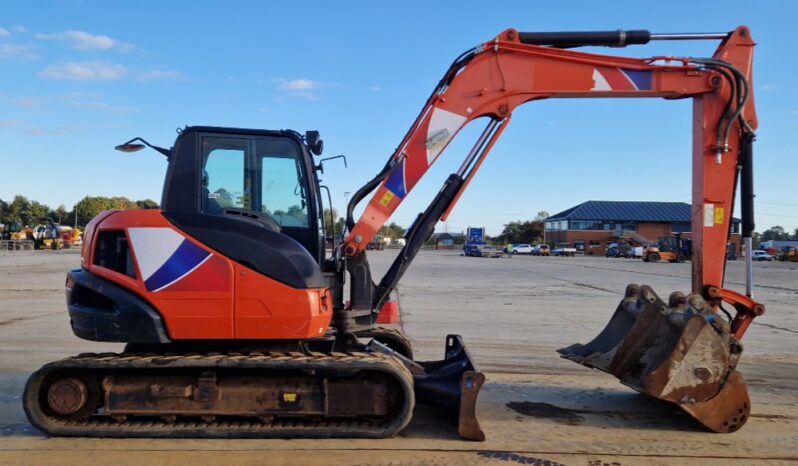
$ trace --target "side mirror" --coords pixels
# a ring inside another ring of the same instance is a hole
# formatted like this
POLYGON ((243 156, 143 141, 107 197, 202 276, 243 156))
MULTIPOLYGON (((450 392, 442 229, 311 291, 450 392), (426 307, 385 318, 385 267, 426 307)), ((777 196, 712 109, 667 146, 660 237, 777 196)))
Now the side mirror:
POLYGON ((129 153, 137 152, 145 147, 143 144, 126 143, 115 146, 115 150, 122 152, 129 153))
POLYGON ((313 131, 306 131, 305 136, 305 141, 308 147, 313 154, 318 156, 322 154, 323 150, 323 142, 320 138, 320 132, 315 130, 313 131))
POLYGON ((115 150, 122 152, 129 153, 137 152, 145 147, 149 147, 155 150, 165 156, 169 159, 171 158, 171 150, 156 146, 151 144, 142 138, 136 137, 122 144, 115 146, 115 150), (136 141, 140 141, 140 143, 136 143, 136 141))

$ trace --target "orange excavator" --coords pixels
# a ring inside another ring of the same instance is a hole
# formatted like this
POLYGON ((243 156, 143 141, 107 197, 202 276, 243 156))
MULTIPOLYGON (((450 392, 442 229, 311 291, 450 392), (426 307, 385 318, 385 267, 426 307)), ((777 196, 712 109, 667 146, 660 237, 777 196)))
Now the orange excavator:
POLYGON ((376 324, 381 310, 397 306, 390 295, 439 220, 447 217, 521 104, 548 98, 693 98, 693 232, 692 291, 660 299, 649 286, 631 285, 607 327, 591 342, 559 350, 565 358, 611 373, 634 389, 673 404, 712 431, 730 432, 740 428, 749 416, 750 403, 743 378, 735 369, 743 348, 740 341, 754 317, 765 311, 752 297, 750 263, 745 295, 723 287, 726 251, 736 186, 741 179, 743 236, 750 252, 753 227, 752 145, 756 123, 751 81, 754 42, 746 26, 718 34, 653 34, 643 30, 600 32, 519 32, 511 28, 459 56, 448 69, 384 168, 353 195, 347 206, 347 235, 339 242, 325 221, 319 179, 323 144, 318 133, 209 127, 186 127, 169 150, 136 138, 116 148, 129 153, 150 146, 169 160, 160 210, 102 212, 86 226, 80 268, 67 273, 67 300, 73 333, 87 340, 127 343, 123 353, 83 354, 47 364, 29 377, 23 403, 30 423, 50 435, 130 437, 387 437, 407 426, 416 402, 440 406, 454 412, 462 438, 485 439, 475 415, 476 398, 484 380, 458 335, 448 335, 442 361, 415 362, 409 340, 402 332, 376 324), (380 282, 374 282, 365 252, 372 239, 461 129, 475 118, 488 122, 470 152, 408 231, 404 247, 380 282), (580 46, 624 47, 654 40, 719 40, 712 58, 671 57, 627 58, 571 51, 580 46), (353 218, 356 206, 372 195, 357 223, 353 218), (325 251, 326 236, 333 236, 333 253, 325 251), (344 284, 348 276, 349 290, 345 301, 344 284))

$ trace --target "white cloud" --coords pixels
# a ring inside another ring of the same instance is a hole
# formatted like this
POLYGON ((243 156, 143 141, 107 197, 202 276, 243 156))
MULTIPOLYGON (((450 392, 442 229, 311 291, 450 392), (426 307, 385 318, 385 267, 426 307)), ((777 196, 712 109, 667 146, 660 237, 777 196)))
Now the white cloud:
POLYGON ((289 80, 281 78, 273 81, 277 83, 276 89, 284 92, 277 100, 281 100, 288 97, 300 98, 310 101, 322 100, 314 91, 327 86, 323 83, 308 79, 301 79, 289 80))
POLYGON ((109 50, 114 49, 125 52, 129 51, 135 48, 133 44, 122 42, 105 35, 95 35, 84 31, 74 30, 67 30, 65 31, 48 34, 36 34, 35 38, 41 40, 53 40, 67 44, 71 48, 82 51, 97 50, 109 50))
POLYGON ((77 100, 68 102, 67 105, 73 108, 89 110, 104 111, 115 113, 129 113, 137 111, 138 109, 134 107, 119 106, 107 103, 107 102, 101 100, 79 101, 77 100))
POLYGON ((59 80, 76 80, 80 81, 101 80, 115 80, 123 78, 127 73, 127 68, 123 65, 119 64, 115 64, 99 61, 91 61, 89 62, 72 62, 61 64, 52 65, 39 72, 38 76, 43 78, 59 80))
POLYGON ((29 96, 22 96, 11 99, 11 104, 17 107, 33 110, 40 109, 43 104, 43 99, 39 97, 29 96))
POLYGON ((319 87, 319 83, 311 80, 305 79, 288 80, 280 79, 276 81, 279 83, 277 89, 287 91, 309 91, 317 89, 319 87))
POLYGON ((155 69, 143 72, 138 75, 138 79, 141 81, 162 80, 179 80, 183 78, 183 74, 176 70, 165 68, 161 68, 159 69, 155 69))
POLYGON ((0 131, 5 130, 15 133, 33 136, 61 136, 75 132, 79 128, 76 126, 63 126, 55 128, 44 128, 31 126, 31 125, 24 121, 16 119, 6 119, 4 120, 0 120, 0 131))
POLYGON ((382 86, 376 85, 372 85, 368 87, 368 90, 375 92, 381 91, 383 90, 382 86))
POLYGON ((103 94, 101 92, 87 91, 75 91, 62 94, 60 97, 63 100, 69 101, 83 99, 98 100, 103 98, 103 94))
POLYGON ((63 94, 59 97, 60 101, 64 102, 66 106, 77 109, 108 112, 121 114, 135 112, 140 109, 134 107, 115 105, 107 102, 102 93, 90 91, 84 91, 82 92, 70 92, 63 94))
POLYGON ((0 37, 9 37, 11 36, 11 32, 9 30, 2 27, 0 27, 0 37))
POLYGON ((12 27, 12 31, 15 33, 20 34, 28 32, 28 29, 24 26, 20 25, 16 25, 12 27))
POLYGON ((776 88, 776 85, 770 84, 764 84, 766 85, 762 85, 760 89, 765 92, 770 91, 776 88))
POLYGON ((302 91, 300 92, 293 92, 289 94, 289 96, 294 97, 301 98, 310 101, 315 101, 320 100, 320 97, 315 94, 311 92, 308 92, 302 91))
POLYGON ((0 59, 7 58, 17 58, 30 59, 37 58, 37 54, 34 52, 34 48, 32 45, 10 44, 0 44, 0 59))

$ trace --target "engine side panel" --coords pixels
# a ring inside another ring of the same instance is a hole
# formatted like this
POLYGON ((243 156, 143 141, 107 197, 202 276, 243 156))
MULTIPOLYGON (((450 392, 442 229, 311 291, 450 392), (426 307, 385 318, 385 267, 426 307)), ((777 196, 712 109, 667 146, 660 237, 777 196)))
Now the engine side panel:
POLYGON ((172 224, 157 210, 115 212, 102 217, 87 237, 92 240, 84 252, 83 265, 90 272, 136 294, 154 307, 162 316, 171 340, 216 339, 294 339, 315 337, 325 333, 332 315, 332 308, 326 288, 296 289, 274 280, 230 259, 190 237, 172 224), (109 249, 118 255, 128 254, 130 264, 121 265, 103 259, 109 249))

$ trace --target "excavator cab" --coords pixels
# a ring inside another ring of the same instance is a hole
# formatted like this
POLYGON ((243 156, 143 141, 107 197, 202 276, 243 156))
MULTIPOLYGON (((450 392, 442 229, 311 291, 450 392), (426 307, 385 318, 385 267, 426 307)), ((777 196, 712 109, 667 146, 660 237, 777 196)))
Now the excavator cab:
MULTIPOLYGON (((319 267, 324 257, 324 245, 318 231, 324 227, 320 192, 312 155, 304 137, 297 132, 208 127, 188 127, 181 132, 172 149, 162 199, 162 207, 165 215, 177 223, 186 222, 196 225, 193 229, 211 247, 228 249, 227 240, 224 230, 252 230, 257 227, 287 236, 303 246, 319 267)), ((259 248, 269 247, 267 243, 260 242, 259 248)))

